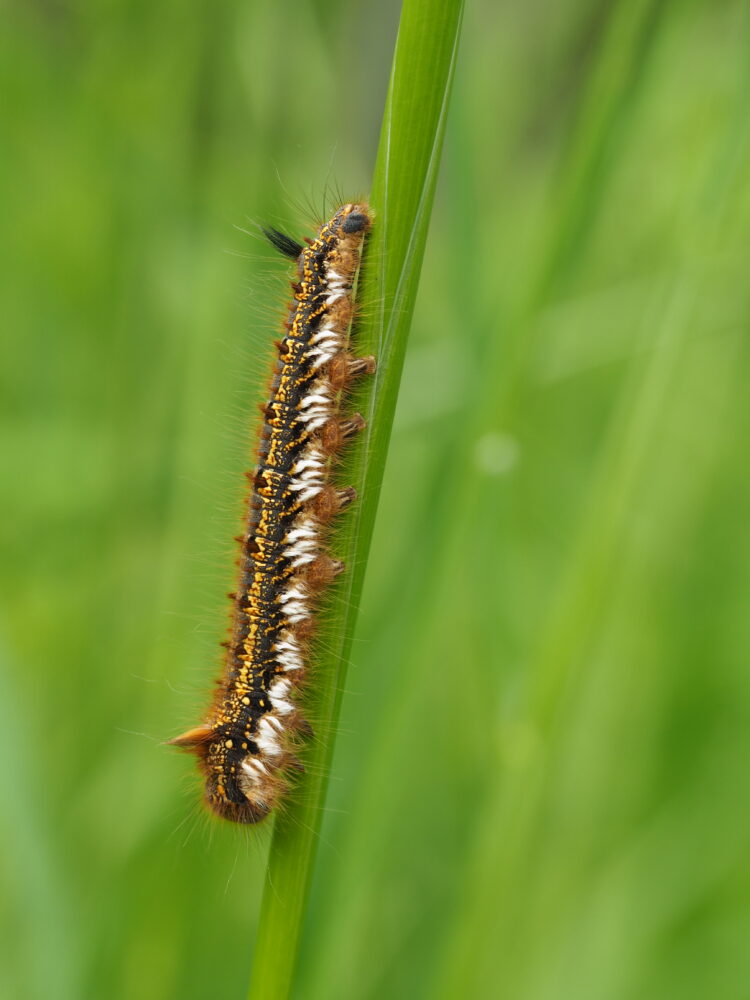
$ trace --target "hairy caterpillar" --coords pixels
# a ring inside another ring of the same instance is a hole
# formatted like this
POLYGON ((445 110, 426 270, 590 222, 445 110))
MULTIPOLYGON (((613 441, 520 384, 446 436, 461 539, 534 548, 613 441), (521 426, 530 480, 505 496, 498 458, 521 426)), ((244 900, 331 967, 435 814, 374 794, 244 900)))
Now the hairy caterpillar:
POLYGON ((334 516, 355 499, 355 489, 331 483, 334 460, 349 438, 365 425, 361 415, 342 416, 341 405, 347 387, 355 377, 375 372, 375 357, 355 358, 347 347, 354 311, 353 288, 366 235, 372 224, 370 208, 364 203, 343 204, 305 247, 274 229, 263 230, 273 247, 297 262, 297 280, 292 283, 293 298, 271 384, 271 396, 265 407, 245 533, 241 536, 240 581, 233 602, 231 632, 213 703, 205 722, 169 742, 196 754, 206 783, 205 798, 211 809, 224 818, 242 823, 258 823, 273 809, 288 786, 288 770, 300 766, 292 754, 293 736, 305 726, 298 705, 298 695, 309 665, 309 648, 320 593, 345 567, 328 553, 327 529, 334 516))

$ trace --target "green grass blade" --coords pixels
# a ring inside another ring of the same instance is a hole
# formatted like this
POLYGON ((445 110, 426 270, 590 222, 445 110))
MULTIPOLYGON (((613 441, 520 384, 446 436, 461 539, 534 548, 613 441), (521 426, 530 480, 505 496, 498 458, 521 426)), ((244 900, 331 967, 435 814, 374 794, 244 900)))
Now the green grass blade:
POLYGON ((335 728, 374 522, 437 177, 463 9, 463 0, 404 0, 371 195, 376 221, 368 250, 362 281, 362 318, 357 335, 358 350, 378 356, 378 369, 365 410, 368 426, 346 464, 348 480, 357 484, 361 498, 334 541, 334 548, 349 567, 336 593, 335 610, 323 627, 319 647, 324 653, 316 663, 315 700, 310 712, 317 734, 305 757, 306 773, 285 811, 277 818, 271 849, 249 996, 253 1000, 287 997, 290 990, 323 814, 335 728))

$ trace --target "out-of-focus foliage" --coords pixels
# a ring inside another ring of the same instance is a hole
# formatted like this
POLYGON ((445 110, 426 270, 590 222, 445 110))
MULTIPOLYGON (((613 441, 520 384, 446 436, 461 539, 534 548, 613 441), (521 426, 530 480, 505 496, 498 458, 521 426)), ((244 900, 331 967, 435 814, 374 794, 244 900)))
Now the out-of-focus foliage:
MULTIPOLYGON (((750 627, 748 249, 750 245, 750 9, 739 2, 476 3, 468 5, 441 180, 344 706, 296 992, 301 999, 492 996, 522 1000, 744 997, 750 970, 750 807, 745 785, 750 747, 750 627)), ((159 743, 198 718, 216 667, 252 416, 284 305, 284 265, 244 229, 264 220, 305 233, 328 199, 367 191, 398 16, 396 4, 8 2, 0 34, 2 239, 0 737, 2 756, 0 994, 16 998, 197 998, 244 995, 268 833, 236 831, 203 818, 190 763, 159 743)))

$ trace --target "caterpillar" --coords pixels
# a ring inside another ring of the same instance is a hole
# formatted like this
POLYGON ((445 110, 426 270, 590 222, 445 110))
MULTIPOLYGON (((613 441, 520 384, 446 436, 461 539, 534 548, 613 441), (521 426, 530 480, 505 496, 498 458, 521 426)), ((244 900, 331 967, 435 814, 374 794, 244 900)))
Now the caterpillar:
POLYGON ((344 416, 340 408, 353 379, 375 372, 375 357, 355 357, 348 348, 355 304, 353 288, 358 272, 364 240, 373 222, 369 205, 362 202, 343 204, 305 246, 272 227, 262 231, 279 253, 298 262, 296 280, 291 283, 293 298, 271 381, 270 399, 263 407, 256 469, 249 475, 252 485, 245 531, 240 537, 239 583, 233 601, 229 639, 211 707, 204 722, 168 742, 196 754, 205 783, 205 802, 218 816, 246 825, 264 820, 288 790, 291 771, 303 768, 294 755, 295 737, 309 728, 299 707, 299 696, 310 666, 310 644, 321 594, 345 566, 328 552, 329 526, 337 514, 356 500, 355 488, 331 482, 337 458, 349 439, 366 425, 360 413, 344 416))

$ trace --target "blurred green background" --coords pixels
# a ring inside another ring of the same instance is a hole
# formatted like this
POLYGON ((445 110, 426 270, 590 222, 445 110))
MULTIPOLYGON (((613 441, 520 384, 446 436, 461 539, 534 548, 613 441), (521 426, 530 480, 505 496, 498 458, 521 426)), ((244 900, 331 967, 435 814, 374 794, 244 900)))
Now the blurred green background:
MULTIPOLYGON (((499 997, 520 1000, 750 997, 750 733, 749 496, 750 8, 746 2, 469 2, 437 200, 347 689, 295 995, 300 998, 499 997)), ((241 998, 251 960, 269 831, 240 831, 203 817, 192 763, 160 743, 199 719, 216 669, 251 431, 286 293, 284 268, 252 233, 258 220, 307 234, 327 203, 367 192, 398 18, 398 4, 18 0, 4 4, 0 37, 0 211, 2 222, 0 749, 1 996, 16 998, 241 998)))

